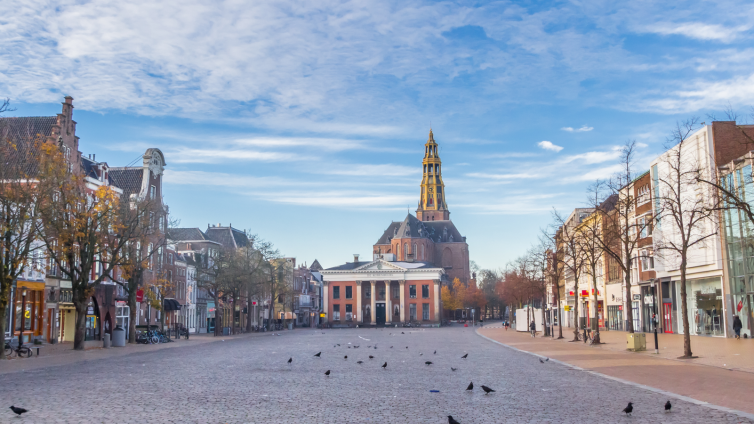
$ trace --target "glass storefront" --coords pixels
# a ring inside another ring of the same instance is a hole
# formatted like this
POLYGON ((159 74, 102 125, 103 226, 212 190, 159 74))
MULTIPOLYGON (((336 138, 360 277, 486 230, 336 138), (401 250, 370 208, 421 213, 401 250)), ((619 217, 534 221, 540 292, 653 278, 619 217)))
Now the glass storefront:
MULTIPOLYGON (((687 281, 687 302, 690 334, 694 335, 713 336, 723 336, 725 332, 723 313, 723 300, 721 282, 720 278, 710 278, 712 279, 692 280, 687 281)), ((677 296, 680 305, 681 294, 680 293, 680 284, 676 284, 677 296)), ((682 325, 679 325, 679 332, 682 332, 682 325)))
POLYGON ((623 313, 621 305, 608 305, 608 318, 607 329, 612 330, 623 331, 623 313))

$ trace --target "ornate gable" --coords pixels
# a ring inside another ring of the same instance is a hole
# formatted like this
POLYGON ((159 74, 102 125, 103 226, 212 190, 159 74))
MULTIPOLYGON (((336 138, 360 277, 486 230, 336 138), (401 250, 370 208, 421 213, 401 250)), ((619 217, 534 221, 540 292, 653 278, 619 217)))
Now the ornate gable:
POLYGON ((395 264, 381 259, 377 259, 377 260, 361 266, 355 269, 355 271, 361 271, 384 270, 396 270, 405 271, 408 269, 395 265, 395 264))

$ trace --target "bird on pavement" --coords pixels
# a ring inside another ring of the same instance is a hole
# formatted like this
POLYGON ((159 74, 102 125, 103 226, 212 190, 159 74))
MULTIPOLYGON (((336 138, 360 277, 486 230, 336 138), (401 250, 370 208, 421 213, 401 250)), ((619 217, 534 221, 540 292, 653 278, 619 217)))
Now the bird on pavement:
POLYGON ((357 364, 363 364, 363 361, 359 360, 361 361, 357 361, 357 364))
POLYGON ((626 408, 624 408, 622 412, 624 412, 627 416, 632 414, 633 406, 632 402, 629 402, 626 408))
POLYGON ((321 353, 323 352, 319 352, 313 356, 317 357, 321 357, 321 353))
POLYGON ((484 385, 481 386, 485 393, 485 394, 489 394, 490 392, 494 392, 496 391, 484 385))
POLYGON ((420 353, 420 356, 423 356, 423 353, 420 353))
POLYGON ((287 361, 289 365, 290 364, 292 363, 292 357, 287 361))
POLYGON ((455 368, 451 367, 451 371, 453 371, 453 372, 457 370, 457 368, 455 368))
POLYGON ((387 365, 387 362, 385 362, 382 366, 383 369, 386 369, 387 365))
POLYGON ((373 359, 375 358, 371 355, 369 355, 369 359, 373 359))
POLYGON ((426 361, 425 364, 426 365, 431 365, 434 363, 430 361, 426 361))
POLYGON ((450 415, 448 415, 448 424, 461 424, 456 420, 450 415))
POLYGON ((377 348, 377 346, 374 346, 375 351, 377 348))
POLYGON ((406 334, 403 332, 401 332, 401 334, 406 334))
POLYGON ((10 406, 10 410, 11 408, 13 412, 19 416, 21 416, 21 414, 28 412, 26 409, 13 406, 10 406))
POLYGON ((328 370, 325 372, 325 375, 329 377, 329 376, 331 372, 332 371, 328 370))
POLYGON ((437 355, 436 354, 436 349, 433 354, 437 355))
POLYGON ((545 360, 545 362, 549 361, 549 357, 548 356, 545 360))
POLYGON ((543 364, 544 364, 544 361, 540 358, 539 357, 539 362, 543 364))
POLYGON ((406 349, 408 349, 408 346, 406 346, 406 349))
POLYGON ((339 347, 342 345, 338 344, 336 345, 339 347))
POLYGON ((468 353, 467 353, 460 358, 465 359, 466 359, 468 355, 468 353))
POLYGON ((344 357, 344 360, 347 360, 348 356, 346 354, 344 357))
POLYGON ((668 400, 664 406, 665 412, 670 412, 672 407, 671 402, 668 400))
POLYGON ((473 382, 469 382, 471 383, 469 384, 466 390, 469 391, 473 390, 474 386, 473 387, 473 382))
POLYGON ((393 347, 394 346, 390 346, 391 350, 393 347))

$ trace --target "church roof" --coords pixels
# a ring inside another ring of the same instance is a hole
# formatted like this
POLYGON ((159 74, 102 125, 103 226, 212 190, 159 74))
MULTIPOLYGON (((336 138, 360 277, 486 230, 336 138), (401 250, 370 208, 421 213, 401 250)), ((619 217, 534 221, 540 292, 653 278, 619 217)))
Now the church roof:
POLYGON ((430 238, 436 242, 450 242, 452 237, 452 242, 464 242, 465 238, 460 233, 451 220, 441 220, 439 221, 421 221, 427 228, 431 235, 430 238))
POLYGON ((375 244, 380 245, 390 244, 391 238, 428 238, 435 242, 452 242, 463 242, 465 239, 450 220, 431 221, 421 221, 411 214, 408 214, 402 222, 392 222, 388 227, 380 238, 375 244))
POLYGON ((394 237, 395 232, 402 223, 403 222, 392 222, 387 228, 383 234, 378 240, 375 244, 378 245, 385 245, 390 244, 390 240, 394 237))

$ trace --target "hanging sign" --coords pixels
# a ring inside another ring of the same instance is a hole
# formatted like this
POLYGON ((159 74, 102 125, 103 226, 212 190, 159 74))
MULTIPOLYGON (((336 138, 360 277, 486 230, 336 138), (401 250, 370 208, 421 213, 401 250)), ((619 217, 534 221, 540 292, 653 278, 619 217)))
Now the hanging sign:
POLYGON ((140 303, 143 302, 144 298, 144 290, 142 289, 138 289, 136 293, 136 301, 140 303))

